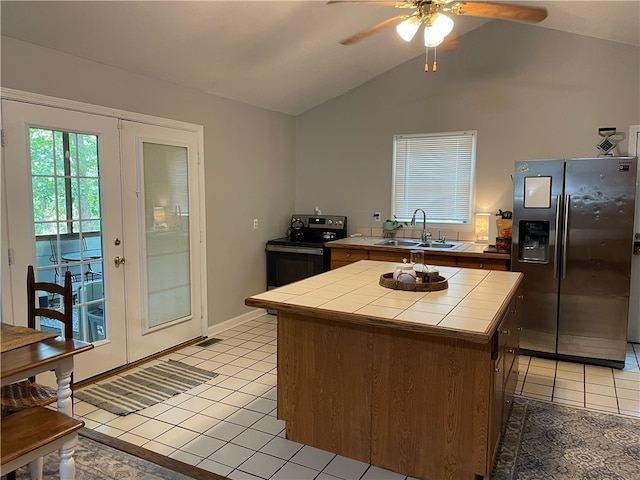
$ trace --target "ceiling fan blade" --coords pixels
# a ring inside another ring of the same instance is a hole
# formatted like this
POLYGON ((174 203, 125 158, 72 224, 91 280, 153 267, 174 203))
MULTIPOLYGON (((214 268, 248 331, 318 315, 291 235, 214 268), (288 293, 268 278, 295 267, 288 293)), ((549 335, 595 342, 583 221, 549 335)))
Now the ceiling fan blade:
POLYGON ((400 1, 394 1, 372 0, 329 0, 326 4, 353 4, 368 5, 391 6, 401 8, 414 8, 416 7, 408 2, 400 1))
POLYGON ((354 44, 388 27, 397 25, 406 19, 413 15, 402 15, 390 18, 371 27, 355 34, 339 42, 343 45, 349 45, 354 44))
POLYGON ((458 1, 447 4, 446 9, 458 15, 465 15, 527 22, 534 23, 538 23, 547 18, 548 13, 546 8, 510 4, 483 2, 475 2, 458 1))

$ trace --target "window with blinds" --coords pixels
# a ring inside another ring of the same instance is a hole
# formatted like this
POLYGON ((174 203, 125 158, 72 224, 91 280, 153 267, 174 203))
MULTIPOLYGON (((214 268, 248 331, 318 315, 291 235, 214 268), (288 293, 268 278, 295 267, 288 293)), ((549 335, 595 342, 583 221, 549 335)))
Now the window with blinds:
POLYGON ((473 207, 473 190, 477 131, 407 135, 394 135, 393 175, 393 214, 399 221, 409 221, 416 207, 426 210, 428 224, 451 224, 466 225, 472 223, 473 207))

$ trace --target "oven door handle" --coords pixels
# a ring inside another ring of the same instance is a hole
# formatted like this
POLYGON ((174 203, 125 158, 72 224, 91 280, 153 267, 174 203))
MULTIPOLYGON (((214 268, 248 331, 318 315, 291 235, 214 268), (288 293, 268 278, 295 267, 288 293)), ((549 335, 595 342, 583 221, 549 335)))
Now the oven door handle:
POLYGON ((270 245, 266 245, 266 251, 271 252, 294 253, 298 254, 315 255, 321 256, 324 255, 323 248, 295 247, 284 246, 270 245))

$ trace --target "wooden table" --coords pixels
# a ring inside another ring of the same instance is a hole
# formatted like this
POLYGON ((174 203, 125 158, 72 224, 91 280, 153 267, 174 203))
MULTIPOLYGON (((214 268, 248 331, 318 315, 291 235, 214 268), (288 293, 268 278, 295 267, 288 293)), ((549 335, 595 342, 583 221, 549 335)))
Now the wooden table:
MULTIPOLYGON (((71 374, 73 370, 73 357, 78 354, 94 348, 92 344, 76 340, 57 337, 38 341, 10 350, 0 353, 1 386, 11 384, 37 374, 51 370, 55 371, 57 386, 57 411, 73 417, 73 405, 71 397, 71 374)), ((61 454, 60 474, 62 478, 73 478, 75 471, 75 465, 71 454, 66 462, 61 454), (67 472, 72 475, 65 474, 63 477, 63 472, 67 472)), ((2 324, 3 332, 18 328, 23 329, 28 335, 31 330, 34 335, 40 333, 38 330, 29 329, 2 324)), ((66 445, 62 449, 73 452, 74 445, 66 445)))

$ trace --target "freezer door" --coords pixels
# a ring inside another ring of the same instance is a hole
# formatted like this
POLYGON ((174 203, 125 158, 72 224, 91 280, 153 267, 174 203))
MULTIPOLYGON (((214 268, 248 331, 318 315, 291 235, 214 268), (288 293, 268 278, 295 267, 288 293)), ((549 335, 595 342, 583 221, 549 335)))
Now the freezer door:
POLYGON ((524 273, 523 288, 521 349, 551 353, 556 353, 558 293, 559 284, 558 266, 558 256, 559 221, 557 214, 561 209, 563 190, 564 160, 544 160, 540 161, 516 162, 514 176, 514 201, 512 239, 512 270, 524 273))
POLYGON ((566 163, 565 192, 564 245, 562 256, 558 329, 558 354, 623 362, 625 357, 634 220, 637 159, 628 157, 603 157, 592 159, 569 159, 566 163))

